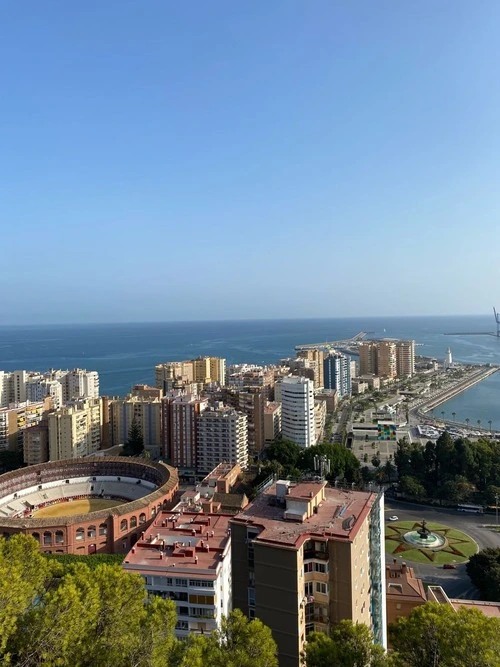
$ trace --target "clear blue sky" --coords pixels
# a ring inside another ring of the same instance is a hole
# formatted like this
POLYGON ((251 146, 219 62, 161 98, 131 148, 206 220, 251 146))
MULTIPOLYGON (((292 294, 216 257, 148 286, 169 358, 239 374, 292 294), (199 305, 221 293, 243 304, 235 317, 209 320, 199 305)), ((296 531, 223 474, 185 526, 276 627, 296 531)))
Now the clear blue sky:
POLYGON ((496 0, 342 0, 195 0, 187 3, 171 0, 4 0, 0 6, 1 99, 0 104, 0 269, 3 323, 110 321, 413 314, 481 313, 500 303, 500 2, 496 0))

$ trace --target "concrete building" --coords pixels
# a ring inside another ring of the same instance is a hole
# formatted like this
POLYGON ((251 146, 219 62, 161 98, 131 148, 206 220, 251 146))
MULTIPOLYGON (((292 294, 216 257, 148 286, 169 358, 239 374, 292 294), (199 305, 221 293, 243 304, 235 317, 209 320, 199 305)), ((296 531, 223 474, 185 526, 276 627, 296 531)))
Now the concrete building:
POLYGON ((36 426, 26 429, 23 434, 23 455, 24 463, 28 465, 36 465, 49 461, 49 443, 48 420, 44 419, 36 426))
POLYGON ((52 399, 52 403, 55 409, 57 409, 63 405, 63 388, 61 383, 57 380, 49 380, 42 376, 38 378, 28 379, 26 383, 26 391, 27 401, 32 402, 39 402, 44 400, 44 398, 49 397, 52 399))
POLYGON ((149 386, 144 384, 133 385, 130 395, 138 397, 142 399, 160 399, 163 397, 163 393, 162 389, 154 387, 149 386))
POLYGON ((300 377, 285 377, 280 384, 282 408, 282 438, 291 440, 302 447, 309 447, 316 444, 316 436, 314 414, 314 385, 311 380, 300 377))
POLYGON ((331 352, 324 359, 324 388, 336 390, 340 398, 351 394, 351 362, 350 357, 340 353, 331 352))
POLYGON ((152 594, 175 601, 177 616, 175 632, 178 638, 185 638, 190 635, 207 634, 221 627, 222 618, 231 612, 231 535, 228 529, 230 516, 221 514, 207 514, 190 511, 186 508, 177 508, 169 512, 163 512, 155 518, 150 528, 144 532, 125 558, 123 566, 126 571, 138 573, 144 577, 147 590, 152 594))
POLYGON ((89 398, 94 399, 99 398, 99 377, 97 371, 89 371, 77 368, 64 373, 63 383, 63 399, 65 403, 69 401, 77 400, 83 398, 89 398))
POLYGON ((100 450, 101 438, 101 427, 102 421, 101 402, 99 398, 89 398, 73 402, 48 415, 49 449, 49 457, 51 461, 76 458, 90 455, 100 450))
POLYGON ((319 389, 325 387, 324 380, 324 354, 323 350, 317 349, 312 349, 308 350, 302 350, 297 353, 297 358, 307 360, 314 373, 314 385, 315 389, 319 389))
POLYGON ((8 408, 4 408, 0 409, 0 451, 22 451, 24 444, 24 431, 39 424, 42 420, 52 408, 51 398, 47 398, 42 401, 34 403, 30 403, 26 402, 12 405, 8 408))
POLYGON ((402 378, 414 376, 415 370, 415 340, 401 340, 396 343, 396 357, 397 377, 402 378))
POLYGON ((315 435, 316 442, 319 442, 323 439, 326 421, 327 411, 327 405, 326 401, 322 400, 315 400, 314 409, 315 435))
POLYGON ((185 394, 172 397, 166 397, 162 402, 163 437, 162 450, 163 454, 171 461, 172 465, 180 469, 181 473, 187 470, 195 471, 197 458, 197 437, 198 427, 197 418, 208 407, 208 402, 190 394, 185 394))
POLYGON ((160 364, 155 367, 155 386, 163 390, 164 394, 173 389, 184 388, 193 383, 203 386, 215 383, 223 387, 225 383, 225 359, 216 357, 198 357, 197 359, 189 360, 168 362, 160 364))
POLYGON ((427 596, 422 580, 416 577, 413 568, 408 566, 405 562, 398 562, 395 558, 392 563, 386 566, 386 588, 387 624, 393 623, 401 616, 408 616, 414 608, 427 602, 427 596))
POLYGON ((281 403, 273 402, 268 402, 264 407, 264 440, 265 444, 269 444, 279 438, 281 434, 281 403))
POLYGON ((124 444, 127 440, 133 420, 137 423, 143 436, 144 446, 154 457, 160 454, 162 442, 162 401, 158 398, 145 398, 135 395, 130 395, 126 398, 113 400, 110 405, 112 436, 112 445, 124 444))
POLYGON ((29 375, 27 371, 23 370, 18 370, 10 373, 9 376, 9 404, 20 404, 26 402, 27 398, 26 391, 26 385, 29 375))
POLYGON ((274 367, 254 366, 243 364, 230 367, 227 377, 227 386, 241 389, 249 387, 263 387, 267 400, 272 396, 275 381, 275 376, 274 367))
POLYGON ((201 413, 197 420, 197 471, 205 474, 211 471, 221 462, 229 463, 233 465, 238 464, 242 469, 246 469, 248 465, 248 448, 247 417, 233 408, 229 408, 219 403, 218 406, 208 408, 201 413))
POLYGON ((256 617, 270 627, 277 645, 280 667, 299 667, 307 635, 314 630, 326 632, 332 624, 344 619, 367 624, 373 630, 376 642, 386 647, 385 560, 383 534, 384 510, 383 495, 327 488, 325 483, 303 483, 293 486, 289 481, 279 481, 269 488, 231 521, 233 589, 233 604, 251 618, 256 617))

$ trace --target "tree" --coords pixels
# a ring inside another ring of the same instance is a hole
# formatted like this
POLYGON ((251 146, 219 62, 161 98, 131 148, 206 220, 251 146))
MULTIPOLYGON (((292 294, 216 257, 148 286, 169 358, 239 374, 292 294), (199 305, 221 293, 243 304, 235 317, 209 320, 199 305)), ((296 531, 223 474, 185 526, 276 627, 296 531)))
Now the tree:
POLYGON ((407 475, 400 478, 399 485, 399 491, 404 494, 411 496, 415 498, 426 498, 426 491, 424 486, 414 477, 407 475))
POLYGON ((324 443, 301 450, 299 459, 297 465, 302 471, 314 471, 315 467, 315 456, 326 456, 330 463, 330 473, 328 477, 330 480, 340 477, 346 479, 348 483, 358 483, 360 479, 359 470, 360 465, 356 456, 349 450, 337 443, 324 443))
POLYGON ((413 610, 408 617, 401 617, 389 628, 392 645, 396 652, 392 657, 393 667, 470 667, 498 667, 498 656, 500 652, 500 619, 489 617, 476 610, 461 608, 457 611, 450 605, 442 605, 435 603, 428 603, 413 610))
POLYGON ((500 602, 500 548, 486 548, 471 557, 466 567, 467 572, 473 583, 479 590, 484 599, 494 601, 500 602))
POLYGON ((144 450, 144 441, 142 432, 139 424, 135 418, 132 421, 128 434, 128 439, 124 445, 123 452, 124 456, 139 456, 144 450))
POLYGON ((373 635, 367 626, 363 624, 355 624, 349 620, 341 620, 332 630, 329 636, 323 633, 314 632, 309 635, 305 650, 306 663, 307 667, 381 667, 388 664, 383 649, 373 643, 373 635))
POLYGON ((272 636, 270 629, 257 619, 251 621, 237 608, 226 618, 222 618, 221 629, 215 631, 210 635, 193 639, 187 642, 186 650, 182 658, 181 667, 202 667, 207 664, 213 667, 278 667, 277 648, 272 636))
POLYGON ((290 466, 295 467, 300 457, 301 449, 295 442, 284 439, 282 440, 278 440, 270 444, 265 450, 265 458, 269 461, 276 461, 283 466, 290 466))

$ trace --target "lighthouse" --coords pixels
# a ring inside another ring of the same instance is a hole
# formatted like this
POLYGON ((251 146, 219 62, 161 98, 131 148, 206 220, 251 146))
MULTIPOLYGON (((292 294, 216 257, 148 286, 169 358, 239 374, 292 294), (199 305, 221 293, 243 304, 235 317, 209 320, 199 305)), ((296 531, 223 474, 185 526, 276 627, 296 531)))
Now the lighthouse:
POLYGON ((453 364, 452 353, 450 348, 448 348, 447 351, 444 363, 444 369, 447 370, 451 368, 452 368, 453 364))

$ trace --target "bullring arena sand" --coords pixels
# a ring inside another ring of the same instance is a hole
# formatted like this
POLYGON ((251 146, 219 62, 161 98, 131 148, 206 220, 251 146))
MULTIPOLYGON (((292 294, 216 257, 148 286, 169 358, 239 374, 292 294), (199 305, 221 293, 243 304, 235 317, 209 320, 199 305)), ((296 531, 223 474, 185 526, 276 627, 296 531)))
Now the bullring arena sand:
POLYGON ((94 499, 83 499, 75 501, 63 502, 42 508, 32 513, 32 518, 62 517, 78 515, 111 508, 119 505, 123 505, 126 501, 122 500, 94 499))

